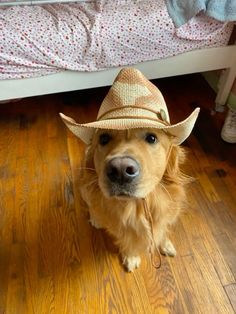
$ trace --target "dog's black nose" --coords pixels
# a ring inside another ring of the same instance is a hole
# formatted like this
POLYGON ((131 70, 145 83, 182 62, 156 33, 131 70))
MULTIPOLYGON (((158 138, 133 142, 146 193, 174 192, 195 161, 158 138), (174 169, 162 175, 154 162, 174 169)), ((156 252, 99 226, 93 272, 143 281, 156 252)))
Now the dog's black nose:
POLYGON ((109 161, 107 165, 106 172, 108 177, 111 182, 115 182, 121 184, 125 183, 129 183, 139 176, 139 166, 137 162, 133 158, 127 157, 115 157, 109 161))

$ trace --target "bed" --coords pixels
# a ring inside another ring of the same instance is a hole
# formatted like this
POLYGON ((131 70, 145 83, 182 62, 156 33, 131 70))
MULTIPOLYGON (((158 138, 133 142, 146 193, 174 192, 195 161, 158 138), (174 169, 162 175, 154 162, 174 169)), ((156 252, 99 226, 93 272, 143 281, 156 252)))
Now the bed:
POLYGON ((0 8, 0 100, 4 100, 97 87, 111 84, 119 69, 125 66, 134 66, 139 69, 150 79, 221 69, 225 69, 221 78, 219 89, 216 99, 216 109, 221 110, 226 101, 235 78, 236 70, 236 45, 227 45, 233 29, 233 23, 222 23, 208 17, 203 14, 199 14, 183 26, 176 28, 169 15, 164 0, 139 1, 131 0, 103 0, 76 3, 40 5, 36 6, 13 6, 0 8))

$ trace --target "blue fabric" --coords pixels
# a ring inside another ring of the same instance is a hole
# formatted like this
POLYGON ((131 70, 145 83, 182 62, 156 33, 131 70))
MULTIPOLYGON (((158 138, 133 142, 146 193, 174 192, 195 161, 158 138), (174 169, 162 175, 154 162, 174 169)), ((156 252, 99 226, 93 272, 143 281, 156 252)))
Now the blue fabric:
POLYGON ((179 27, 189 21, 193 17, 201 11, 205 12, 205 14, 218 20, 223 22, 230 21, 236 21, 236 0, 166 0, 166 3, 169 14, 173 21, 176 27, 179 27))

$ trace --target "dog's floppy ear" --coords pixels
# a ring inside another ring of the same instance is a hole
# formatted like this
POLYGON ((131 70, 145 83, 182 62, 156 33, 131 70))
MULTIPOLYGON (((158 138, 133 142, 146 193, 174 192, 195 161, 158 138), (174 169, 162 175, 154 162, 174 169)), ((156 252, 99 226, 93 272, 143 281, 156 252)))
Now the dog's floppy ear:
POLYGON ((89 168, 94 168, 94 149, 92 144, 91 144, 87 146, 85 152, 83 163, 84 167, 89 168))
POLYGON ((184 163, 186 154, 185 150, 181 147, 176 145, 172 145, 170 149, 170 152, 168 158, 166 170, 163 177, 164 182, 168 184, 174 183, 178 184, 182 184, 186 182, 187 184, 187 178, 182 172, 180 168, 183 163, 184 163))

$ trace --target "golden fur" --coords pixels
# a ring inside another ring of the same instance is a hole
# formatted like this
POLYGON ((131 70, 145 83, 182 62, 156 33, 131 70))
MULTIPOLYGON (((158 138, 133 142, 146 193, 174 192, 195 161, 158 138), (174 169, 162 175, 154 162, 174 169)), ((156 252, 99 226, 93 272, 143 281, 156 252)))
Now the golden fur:
POLYGON ((87 204, 90 216, 91 223, 96 227, 103 228, 114 237, 121 254, 123 262, 128 271, 132 271, 140 265, 140 254, 149 250, 151 245, 151 235, 150 223, 145 215, 144 208, 144 199, 152 216, 154 237, 155 243, 164 254, 174 256, 176 253, 173 245, 168 238, 168 227, 174 223, 179 215, 185 199, 185 185, 188 180, 182 173, 179 166, 184 162, 185 157, 185 153, 182 147, 172 145, 172 138, 166 132, 156 129, 134 129, 121 131, 113 130, 106 131, 111 138, 106 145, 101 145, 98 140, 105 130, 97 130, 94 135, 91 145, 87 147, 81 172, 80 188, 82 197, 87 204), (138 182, 135 186, 135 190, 129 195, 122 196, 111 195, 109 188, 109 180, 107 180, 105 168, 108 161, 117 156, 130 156, 137 161, 140 166, 140 177, 138 182), (155 135, 158 139, 156 143, 151 144, 145 141, 145 136, 150 133, 155 135))

